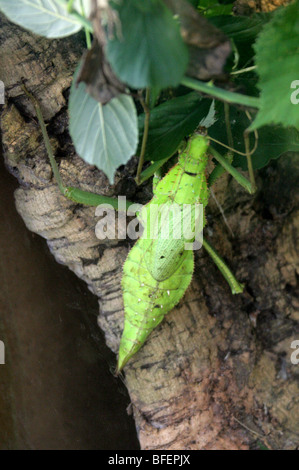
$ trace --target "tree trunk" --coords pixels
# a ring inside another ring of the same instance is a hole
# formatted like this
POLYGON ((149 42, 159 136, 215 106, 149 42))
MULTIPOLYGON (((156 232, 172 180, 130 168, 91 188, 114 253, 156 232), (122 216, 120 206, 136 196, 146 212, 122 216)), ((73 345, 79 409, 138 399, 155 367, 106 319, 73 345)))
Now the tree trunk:
MULTIPOLYGON (((240 449, 257 448, 262 444, 269 448, 295 449, 298 444, 298 380, 299 366, 291 363, 291 342, 299 337, 298 324, 299 291, 298 287, 299 257, 297 248, 299 239, 299 199, 297 189, 299 174, 299 162, 297 157, 286 155, 259 173, 257 194, 252 198, 229 176, 223 177, 214 190, 218 206, 212 196, 207 211, 208 225, 205 233, 246 287, 243 295, 232 296, 228 287, 208 256, 203 250, 196 254, 196 266, 192 284, 182 301, 150 336, 147 342, 125 368, 125 381, 130 395, 138 433, 142 449, 240 449), (224 211, 227 225, 219 209, 219 203, 224 211)), ((123 323, 123 306, 120 285, 123 263, 127 255, 130 242, 122 240, 100 241, 95 234, 96 217, 94 208, 83 207, 64 198, 55 183, 32 108, 19 86, 22 76, 27 80, 27 86, 41 102, 64 183, 109 196, 124 195, 131 200, 144 203, 150 199, 150 188, 147 184, 139 188, 134 184, 135 158, 117 175, 114 186, 109 186, 107 179, 100 171, 86 164, 76 155, 67 131, 66 98, 72 76, 82 51, 79 37, 51 41, 31 35, 0 17, 1 30, 0 75, 6 86, 7 98, 1 119, 2 136, 7 167, 18 179, 20 186, 15 193, 16 207, 29 229, 47 239, 49 248, 58 262, 66 265, 88 284, 89 288, 99 298, 99 325, 104 332, 108 346, 117 354, 123 323)))

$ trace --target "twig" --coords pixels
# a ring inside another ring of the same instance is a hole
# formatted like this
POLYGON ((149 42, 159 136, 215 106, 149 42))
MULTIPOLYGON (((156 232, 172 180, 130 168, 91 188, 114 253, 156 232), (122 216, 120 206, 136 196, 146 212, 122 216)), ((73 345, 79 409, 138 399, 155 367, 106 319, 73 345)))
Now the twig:
MULTIPOLYGON (((228 142, 229 146, 233 149, 234 145, 233 143, 233 139, 230 121, 230 117, 229 104, 226 102, 224 102, 224 112, 225 116, 226 130, 228 142)), ((232 151, 233 153, 233 150, 232 151)))
MULTIPOLYGON (((246 154, 248 169, 250 180, 252 187, 252 189, 255 193, 256 189, 256 185, 254 172, 252 162, 251 155, 255 152, 251 151, 250 152, 250 147, 249 132, 247 128, 244 132, 244 139, 246 154)), ((255 137, 255 142, 257 148, 258 137, 258 134, 256 130, 254 131, 255 137)), ((245 111, 247 116, 250 121, 252 120, 250 113, 247 111, 245 111)))
POLYGON ((219 99, 224 101, 230 103, 238 104, 250 107, 259 109, 261 105, 259 98, 249 96, 241 94, 228 91, 206 83, 188 77, 184 77, 181 84, 192 89, 202 92, 219 99))
POLYGON ((150 91, 148 87, 146 90, 146 96, 145 103, 141 97, 140 101, 143 107, 145 115, 144 127, 142 143, 141 149, 138 166, 137 170, 136 181, 138 185, 141 184, 140 179, 140 177, 142 169, 144 162, 145 153, 149 130, 150 112, 149 104, 150 98, 150 91))

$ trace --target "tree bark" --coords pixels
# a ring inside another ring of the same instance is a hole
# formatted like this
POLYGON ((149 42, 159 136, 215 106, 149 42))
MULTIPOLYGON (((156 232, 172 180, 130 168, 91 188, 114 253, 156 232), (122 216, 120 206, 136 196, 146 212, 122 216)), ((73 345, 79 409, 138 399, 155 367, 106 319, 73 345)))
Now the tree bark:
MULTIPOLYGON (((243 295, 232 296, 227 285, 203 249, 196 256, 196 266, 192 284, 182 301, 150 336, 147 342, 125 368, 125 379, 130 395, 138 433, 142 449, 184 450, 199 449, 242 449, 257 448, 261 445, 271 448, 293 449, 298 446, 298 388, 299 366, 291 364, 291 342, 299 338, 299 291, 298 287, 299 257, 297 248, 299 239, 299 197, 296 191, 299 174, 299 157, 289 154, 259 173, 257 194, 251 198, 229 175, 221 179, 214 190, 218 206, 212 196, 207 211, 208 225, 205 233, 246 287, 243 295), (233 234, 233 238, 219 209, 220 203, 233 234)), ((135 159, 118 172, 113 187, 99 170, 86 164, 76 155, 67 131, 66 96, 82 50, 79 36, 68 39, 51 41, 34 36, 0 17, 0 77, 6 85, 7 103, 2 112, 1 129, 7 167, 17 178, 21 186, 15 192, 16 207, 29 229, 47 239, 49 248, 58 262, 66 265, 88 284, 89 288, 99 299, 99 325, 104 332, 108 346, 117 354, 123 323, 123 306, 120 284, 123 263, 131 243, 125 240, 98 240, 95 234, 96 217, 94 208, 84 207, 68 200, 61 195, 54 180, 41 137, 40 129, 33 118, 34 112, 18 85, 23 76, 27 81, 27 86, 41 102, 64 183, 109 196, 124 195, 129 199, 143 203, 150 200, 150 186, 136 187, 133 177, 136 169, 135 159)))

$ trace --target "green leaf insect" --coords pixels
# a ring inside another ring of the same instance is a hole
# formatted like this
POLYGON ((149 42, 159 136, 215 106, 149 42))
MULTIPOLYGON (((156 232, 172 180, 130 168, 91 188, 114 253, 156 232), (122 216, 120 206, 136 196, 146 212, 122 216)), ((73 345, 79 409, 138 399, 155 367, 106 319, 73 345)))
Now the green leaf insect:
MULTIPOLYGON (((159 232, 157 238, 151 240, 149 231, 145 230, 142 236, 131 250, 124 265, 122 283, 125 312, 125 322, 119 350, 118 371, 120 371, 132 356, 138 351, 154 328, 162 321, 164 317, 182 298, 191 281, 194 267, 194 254, 192 250, 185 250, 185 244, 186 240, 182 237, 178 239, 171 236, 176 230, 169 231, 170 237, 165 239, 161 237, 159 232)), ((206 175, 208 139, 200 134, 189 139, 186 149, 180 154, 178 162, 156 186, 152 200, 141 210, 140 219, 143 223, 149 220, 151 214, 154 213, 154 221, 160 205, 176 204, 182 208, 183 204, 188 205, 202 204, 204 208, 208 202, 208 189, 206 175), (151 211, 154 206, 155 210, 151 211)), ((171 228, 175 229, 176 220, 174 216, 170 221, 171 228)), ((192 230, 195 228, 195 214, 191 218, 192 230)), ((179 223, 183 222, 182 211, 178 215, 179 223)), ((151 223, 146 225, 151 227, 151 223)))
MULTIPOLYGON (((194 236, 177 236, 179 226, 185 222, 183 206, 201 204, 204 208, 207 204, 209 193, 206 177, 208 138, 196 134, 189 141, 185 150, 181 151, 178 162, 162 180, 154 177, 154 195, 151 201, 143 208, 139 217, 142 223, 147 227, 148 219, 153 218, 153 226, 158 228, 157 237, 151 238, 147 228, 130 252, 124 265, 122 284, 125 312, 125 323, 120 345, 118 363, 119 372, 129 360, 141 347, 153 329, 163 320, 164 316, 178 304, 191 282, 194 268, 194 253, 190 248, 186 249, 185 242, 193 242, 194 236), (169 237, 164 239, 159 229, 159 208, 163 206, 170 207, 175 204, 180 208, 169 220, 169 237)), ((63 184, 53 152, 39 103, 23 84, 23 90, 34 106, 41 129, 45 145, 58 187, 62 194, 74 202, 90 206, 97 206, 101 204, 108 204, 118 209, 117 199, 83 191, 78 188, 68 187, 63 184)), ((233 294, 242 293, 243 285, 238 282, 230 270, 211 245, 204 238, 202 244, 219 269, 230 286, 233 294)), ((252 184, 231 165, 227 159, 210 146, 209 151, 221 167, 227 171, 247 190, 253 194, 252 184)), ((155 163, 140 176, 142 182, 159 170, 164 161, 155 163)), ((196 211, 191 211, 191 233, 195 232, 197 219, 196 211)), ((217 179, 222 172, 217 170, 209 180, 209 184, 217 179)), ((202 229, 206 222, 203 216, 202 229)), ((131 206, 131 202, 127 201, 127 208, 131 206)))

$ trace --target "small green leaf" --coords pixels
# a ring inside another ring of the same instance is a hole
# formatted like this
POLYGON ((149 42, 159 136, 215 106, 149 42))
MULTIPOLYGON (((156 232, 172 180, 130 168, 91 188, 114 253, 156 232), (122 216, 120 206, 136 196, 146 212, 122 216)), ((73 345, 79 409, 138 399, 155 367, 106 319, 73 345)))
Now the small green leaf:
POLYGON ((134 155, 138 142, 137 116, 136 109, 132 98, 124 94, 121 94, 114 98, 105 105, 103 105, 91 97, 85 90, 86 84, 80 83, 78 87, 75 86, 76 78, 76 74, 71 91, 69 103, 70 121, 70 133, 74 143, 76 150, 81 157, 88 163, 96 166, 106 174, 111 184, 113 184, 115 171, 119 166, 127 163, 130 158, 134 155))
MULTIPOLYGON (((258 130, 258 145, 257 149, 252 156, 253 168, 259 169, 267 165, 271 159, 276 159, 284 153, 288 151, 299 151, 299 132, 292 128, 284 128, 280 126, 265 126, 258 130)), ((249 126, 249 122, 244 112, 234 107, 230 107, 230 121, 233 139, 234 148, 239 151, 245 152, 243 133, 245 129, 249 126)), ((228 145, 223 107, 222 103, 216 103, 216 115, 217 119, 216 123, 212 125, 208 132, 210 136, 227 145, 228 145)), ((234 154, 233 166, 247 170, 247 160, 245 156, 234 154)), ((212 142, 213 147, 217 149, 219 153, 223 154, 227 152, 225 148, 212 142)), ((255 140, 252 132, 250 135, 251 148, 253 148, 255 140)))
POLYGON ((233 3, 227 4, 221 4, 215 0, 200 0, 198 3, 198 9, 207 17, 212 17, 218 15, 231 15, 232 11, 233 3))
POLYGON ((67 12, 66 8, 54 0, 0 0, 0 10, 13 22, 31 31, 36 34, 50 38, 58 38, 65 37, 78 32, 82 26, 77 19, 67 12))
MULTIPOLYGON (((182 139, 192 133, 202 120, 208 116, 212 105, 212 100, 203 98, 194 91, 185 95, 170 100, 154 108, 151 113, 148 139, 145 157, 146 159, 155 161, 167 158, 173 154, 177 149, 182 139)), ((140 133, 143 134, 144 114, 139 117, 139 125, 140 133)))
POLYGON ((133 88, 155 87, 160 89, 178 85, 185 72, 188 62, 188 54, 187 49, 181 37, 178 23, 165 5, 162 0, 148 0, 144 2, 137 0, 121 0, 112 4, 118 13, 121 27, 116 29, 116 37, 108 41, 107 50, 107 57, 118 78, 133 88))
POLYGON ((258 86, 261 91, 260 99, 261 101, 261 108, 251 128, 255 129, 268 124, 281 124, 285 127, 289 126, 293 126, 299 129, 299 110, 296 100, 292 103, 292 96, 297 92, 291 87, 298 79, 299 49, 299 18, 298 14, 299 4, 298 0, 286 7, 278 9, 275 13, 272 20, 266 25, 259 37, 255 45, 257 71, 259 76, 259 81, 258 86))

